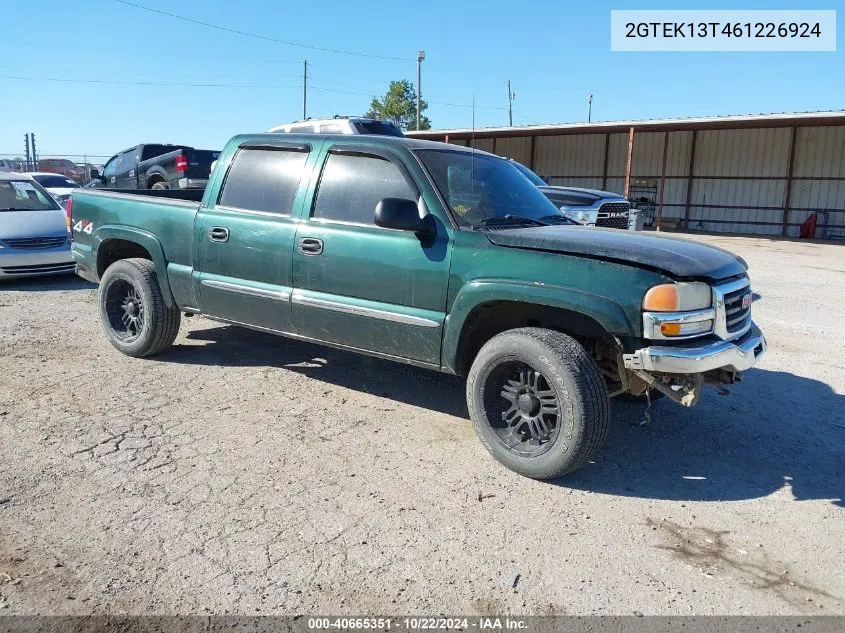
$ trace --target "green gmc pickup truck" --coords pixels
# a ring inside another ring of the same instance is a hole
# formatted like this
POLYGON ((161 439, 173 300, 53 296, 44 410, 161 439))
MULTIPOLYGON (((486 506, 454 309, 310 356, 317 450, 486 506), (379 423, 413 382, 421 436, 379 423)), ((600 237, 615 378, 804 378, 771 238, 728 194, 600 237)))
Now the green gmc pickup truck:
POLYGON ((752 295, 745 262, 729 252, 686 240, 574 225, 508 161, 486 153, 440 143, 396 137, 261 134, 237 136, 226 144, 200 200, 187 192, 134 192, 76 190, 72 197, 73 253, 80 276, 99 283, 99 312, 106 335, 119 351, 138 358, 166 351, 176 338, 183 312, 467 377, 467 407, 481 442, 501 463, 525 476, 550 479, 580 468, 598 452, 607 435, 611 397, 644 398, 662 395, 688 407, 696 403, 704 383, 735 383, 765 353, 766 341, 750 316, 752 295))

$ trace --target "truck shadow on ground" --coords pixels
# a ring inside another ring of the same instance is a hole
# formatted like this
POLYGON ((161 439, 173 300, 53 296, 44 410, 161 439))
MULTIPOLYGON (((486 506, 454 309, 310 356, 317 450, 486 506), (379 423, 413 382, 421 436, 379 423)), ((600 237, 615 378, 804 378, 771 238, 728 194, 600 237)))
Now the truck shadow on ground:
MULTIPOLYGON (((599 493, 655 499, 701 501, 754 499, 780 491, 797 500, 826 499, 845 508, 845 398, 823 382, 783 372, 757 369, 747 373, 744 382, 731 388, 731 396, 719 396, 713 388, 707 388, 696 408, 687 409, 666 400, 655 401, 650 411, 650 422, 644 424, 646 406, 613 401, 610 438, 596 460, 581 471, 549 483, 599 493)), ((192 331, 187 338, 206 342, 205 346, 179 345, 156 359, 176 363, 230 366, 272 366, 294 371, 326 383, 467 419, 463 380, 453 376, 249 330, 226 326, 192 331)))
POLYGON ((461 418, 469 419, 464 394, 464 382, 455 376, 310 343, 234 326, 222 326, 188 332, 187 339, 207 342, 204 346, 174 345, 169 352, 154 358, 161 361, 188 364, 232 366, 272 366, 299 373, 329 384, 379 396, 461 418))
POLYGON ((743 382, 730 388, 730 396, 719 396, 713 388, 706 388, 698 405, 690 410, 662 399, 653 405, 650 412, 651 421, 643 426, 645 406, 614 403, 611 437, 594 464, 556 482, 561 486, 625 496, 670 500, 715 501, 759 498, 778 491, 795 500, 828 499, 840 507, 845 506, 845 398, 823 382, 789 373, 756 369, 747 373, 743 382))

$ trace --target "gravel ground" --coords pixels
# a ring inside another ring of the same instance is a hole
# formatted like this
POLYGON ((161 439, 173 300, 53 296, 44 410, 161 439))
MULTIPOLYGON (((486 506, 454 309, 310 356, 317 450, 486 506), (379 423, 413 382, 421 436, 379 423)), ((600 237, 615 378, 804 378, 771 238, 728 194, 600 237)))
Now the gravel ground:
POLYGON ((185 319, 173 351, 151 360, 136 360, 120 355, 100 332, 93 286, 73 278, 7 283, 0 286, 0 609, 1 614, 212 613, 715 614, 845 614, 845 373, 842 301, 845 284, 845 246, 727 237, 699 237, 739 253, 748 260, 757 297, 753 310, 770 343, 769 355, 725 398, 711 389, 692 411, 662 400, 651 409, 651 423, 642 426, 644 406, 614 404, 610 440, 593 465, 552 484, 530 481, 504 469, 481 448, 467 417, 462 381, 454 378, 197 319, 185 319))

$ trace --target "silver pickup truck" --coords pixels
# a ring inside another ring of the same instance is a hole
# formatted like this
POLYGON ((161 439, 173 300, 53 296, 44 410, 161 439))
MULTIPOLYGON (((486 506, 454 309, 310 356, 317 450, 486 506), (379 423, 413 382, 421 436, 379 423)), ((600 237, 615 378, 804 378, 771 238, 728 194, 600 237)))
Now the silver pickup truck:
POLYGON ((526 166, 509 158, 512 164, 536 186, 537 186, 546 197, 555 204, 564 216, 582 225, 622 229, 634 229, 631 222, 630 203, 622 196, 611 192, 591 189, 550 185, 542 178, 526 166))

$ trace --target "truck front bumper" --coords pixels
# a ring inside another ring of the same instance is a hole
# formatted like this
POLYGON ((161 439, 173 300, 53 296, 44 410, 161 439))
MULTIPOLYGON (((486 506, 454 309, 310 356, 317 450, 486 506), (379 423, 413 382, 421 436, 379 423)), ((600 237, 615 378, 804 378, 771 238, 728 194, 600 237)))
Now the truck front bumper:
POLYGON ((750 330, 743 336, 733 341, 714 341, 694 346, 652 346, 643 348, 631 354, 625 354, 623 358, 625 367, 631 371, 640 370, 654 373, 691 375, 718 369, 725 369, 729 371, 741 372, 753 367, 766 351, 767 346, 765 338, 756 324, 752 323, 750 330))

